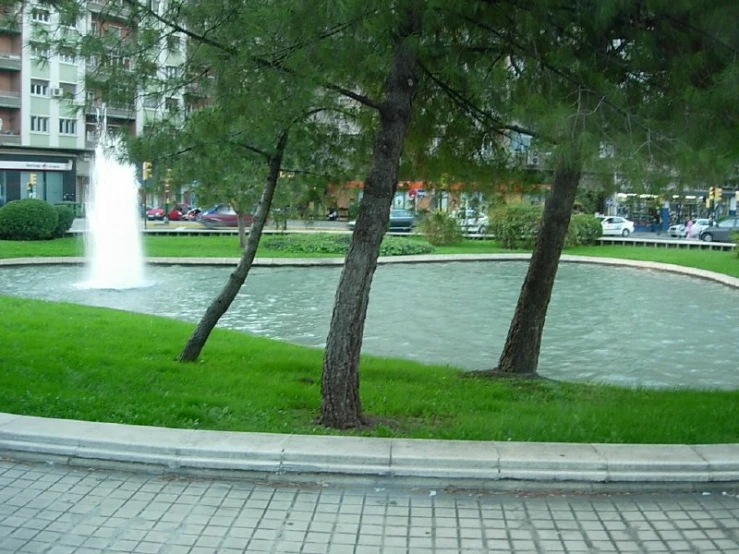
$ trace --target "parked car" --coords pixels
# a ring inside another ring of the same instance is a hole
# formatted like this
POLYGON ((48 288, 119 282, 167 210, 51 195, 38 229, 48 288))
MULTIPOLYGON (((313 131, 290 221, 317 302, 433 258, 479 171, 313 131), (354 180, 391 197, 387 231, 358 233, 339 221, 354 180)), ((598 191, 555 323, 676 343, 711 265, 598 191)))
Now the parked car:
POLYGON ((164 220, 164 208, 158 207, 156 208, 151 208, 147 209, 146 214, 147 219, 151 221, 152 220, 164 220))
POLYGON ((603 231, 603 235, 621 235, 619 236, 627 237, 634 232, 634 222, 633 222, 622 217, 614 216, 603 217, 601 223, 603 231))
MULTIPOLYGON (((179 203, 175 203, 168 212, 168 220, 180 220, 182 214, 187 212, 190 208, 187 204, 179 203)), ((165 210, 163 207, 158 207, 147 209, 146 214, 148 220, 164 220, 165 210)))
POLYGON ((666 233, 671 237, 680 238, 685 236, 685 224, 677 224, 669 227, 666 233))
MULTIPOLYGON (((226 227, 238 227, 238 221, 236 213, 230 205, 223 204, 217 206, 213 209, 207 211, 201 216, 200 221, 203 225, 209 228, 226 227)), ((253 214, 244 214, 244 222, 247 228, 250 226, 253 220, 253 214)))
POLYGON ((483 234, 487 232, 489 221, 488 216, 472 208, 466 208, 468 209, 458 210, 455 215, 460 226, 460 227, 464 233, 483 234))
MULTIPOLYGON (((709 226, 709 219, 703 218, 699 218, 694 220, 693 221, 693 225, 691 229, 691 236, 687 238, 697 238, 702 230, 709 226)), ((679 238, 685 237, 685 224, 677 224, 669 227, 668 230, 668 236, 679 238)))
POLYGON ((706 242, 731 242, 730 233, 733 231, 739 231, 739 216, 731 216, 715 223, 713 226, 709 226, 702 230, 699 235, 699 239, 706 242))
POLYGON ((706 218, 699 218, 694 220, 693 226, 691 232, 691 238, 698 238, 701 232, 706 229, 710 226, 710 220, 706 218))
MULTIPOLYGON (((410 232, 415 224, 415 216, 412 211, 396 208, 390 210, 389 226, 388 230, 391 232, 410 232)), ((356 220, 348 221, 348 229, 353 230, 356 224, 356 220)))

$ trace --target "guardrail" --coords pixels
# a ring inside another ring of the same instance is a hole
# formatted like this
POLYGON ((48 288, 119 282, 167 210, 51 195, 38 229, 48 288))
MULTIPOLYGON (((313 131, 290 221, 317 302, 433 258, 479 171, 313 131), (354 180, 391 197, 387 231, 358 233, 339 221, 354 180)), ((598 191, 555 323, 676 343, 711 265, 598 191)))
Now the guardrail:
POLYGON ((643 238, 625 237, 615 237, 605 236, 598 239, 599 244, 608 245, 649 246, 659 248, 713 250, 730 251, 736 247, 735 243, 713 242, 706 242, 698 240, 678 239, 659 239, 648 237, 643 238))

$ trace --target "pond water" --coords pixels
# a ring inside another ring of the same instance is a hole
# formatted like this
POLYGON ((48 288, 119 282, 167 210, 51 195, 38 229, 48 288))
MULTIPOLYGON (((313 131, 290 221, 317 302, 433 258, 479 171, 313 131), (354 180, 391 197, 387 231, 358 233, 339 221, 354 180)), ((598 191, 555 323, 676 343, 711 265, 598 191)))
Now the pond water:
MULTIPOLYGON (((619 267, 563 263, 559 271, 543 337, 539 370, 543 376, 574 381, 593 380, 623 385, 654 387, 676 386, 739 389, 739 293, 728 287, 708 281, 667 273, 619 267)), ((472 369, 487 369, 497 364, 527 267, 525 262, 453 262, 445 263, 379 266, 374 281, 364 339, 363 352, 472 369)), ((5 294, 115 308, 196 322, 225 283, 231 270, 223 267, 151 266, 146 270, 151 282, 149 287, 121 291, 80 289, 76 284, 83 279, 83 268, 75 266, 14 267, 0 269, 0 289, 5 294)), ((218 326, 315 347, 324 347, 340 267, 284 267, 253 269, 246 284, 218 326)))

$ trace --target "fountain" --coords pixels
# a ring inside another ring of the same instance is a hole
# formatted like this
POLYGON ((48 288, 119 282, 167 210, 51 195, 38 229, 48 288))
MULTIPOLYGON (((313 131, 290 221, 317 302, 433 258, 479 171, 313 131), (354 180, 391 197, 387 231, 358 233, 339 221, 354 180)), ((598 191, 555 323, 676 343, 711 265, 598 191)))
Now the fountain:
POLYGON ((79 288, 102 289, 126 289, 146 286, 144 266, 143 246, 141 237, 138 196, 139 185, 137 181, 135 166, 120 162, 123 147, 120 138, 108 136, 104 117, 98 126, 100 139, 95 149, 89 192, 86 200, 87 230, 85 237, 85 248, 87 272, 87 279, 79 284, 79 288))

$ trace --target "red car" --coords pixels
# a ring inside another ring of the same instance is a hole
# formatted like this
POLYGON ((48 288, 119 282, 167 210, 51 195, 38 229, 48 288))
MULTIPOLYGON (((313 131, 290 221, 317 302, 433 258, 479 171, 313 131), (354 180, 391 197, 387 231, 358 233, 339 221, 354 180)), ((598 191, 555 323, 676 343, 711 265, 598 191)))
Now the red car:
MULTIPOLYGON (((238 227, 237 215, 230 205, 219 205, 216 207, 203 214, 200 220, 202 224, 209 228, 224 227, 238 227)), ((253 220, 252 214, 244 214, 244 222, 246 227, 250 226, 253 220)))
POLYGON ((164 208, 151 208, 146 211, 146 216, 148 220, 163 220, 164 216, 164 208))
MULTIPOLYGON (((176 203, 168 213, 168 219, 172 221, 177 221, 182 219, 182 214, 187 213, 191 207, 185 204, 176 203)), ((152 208, 146 211, 147 219, 150 220, 164 220, 164 208, 159 207, 157 208, 152 208)))

